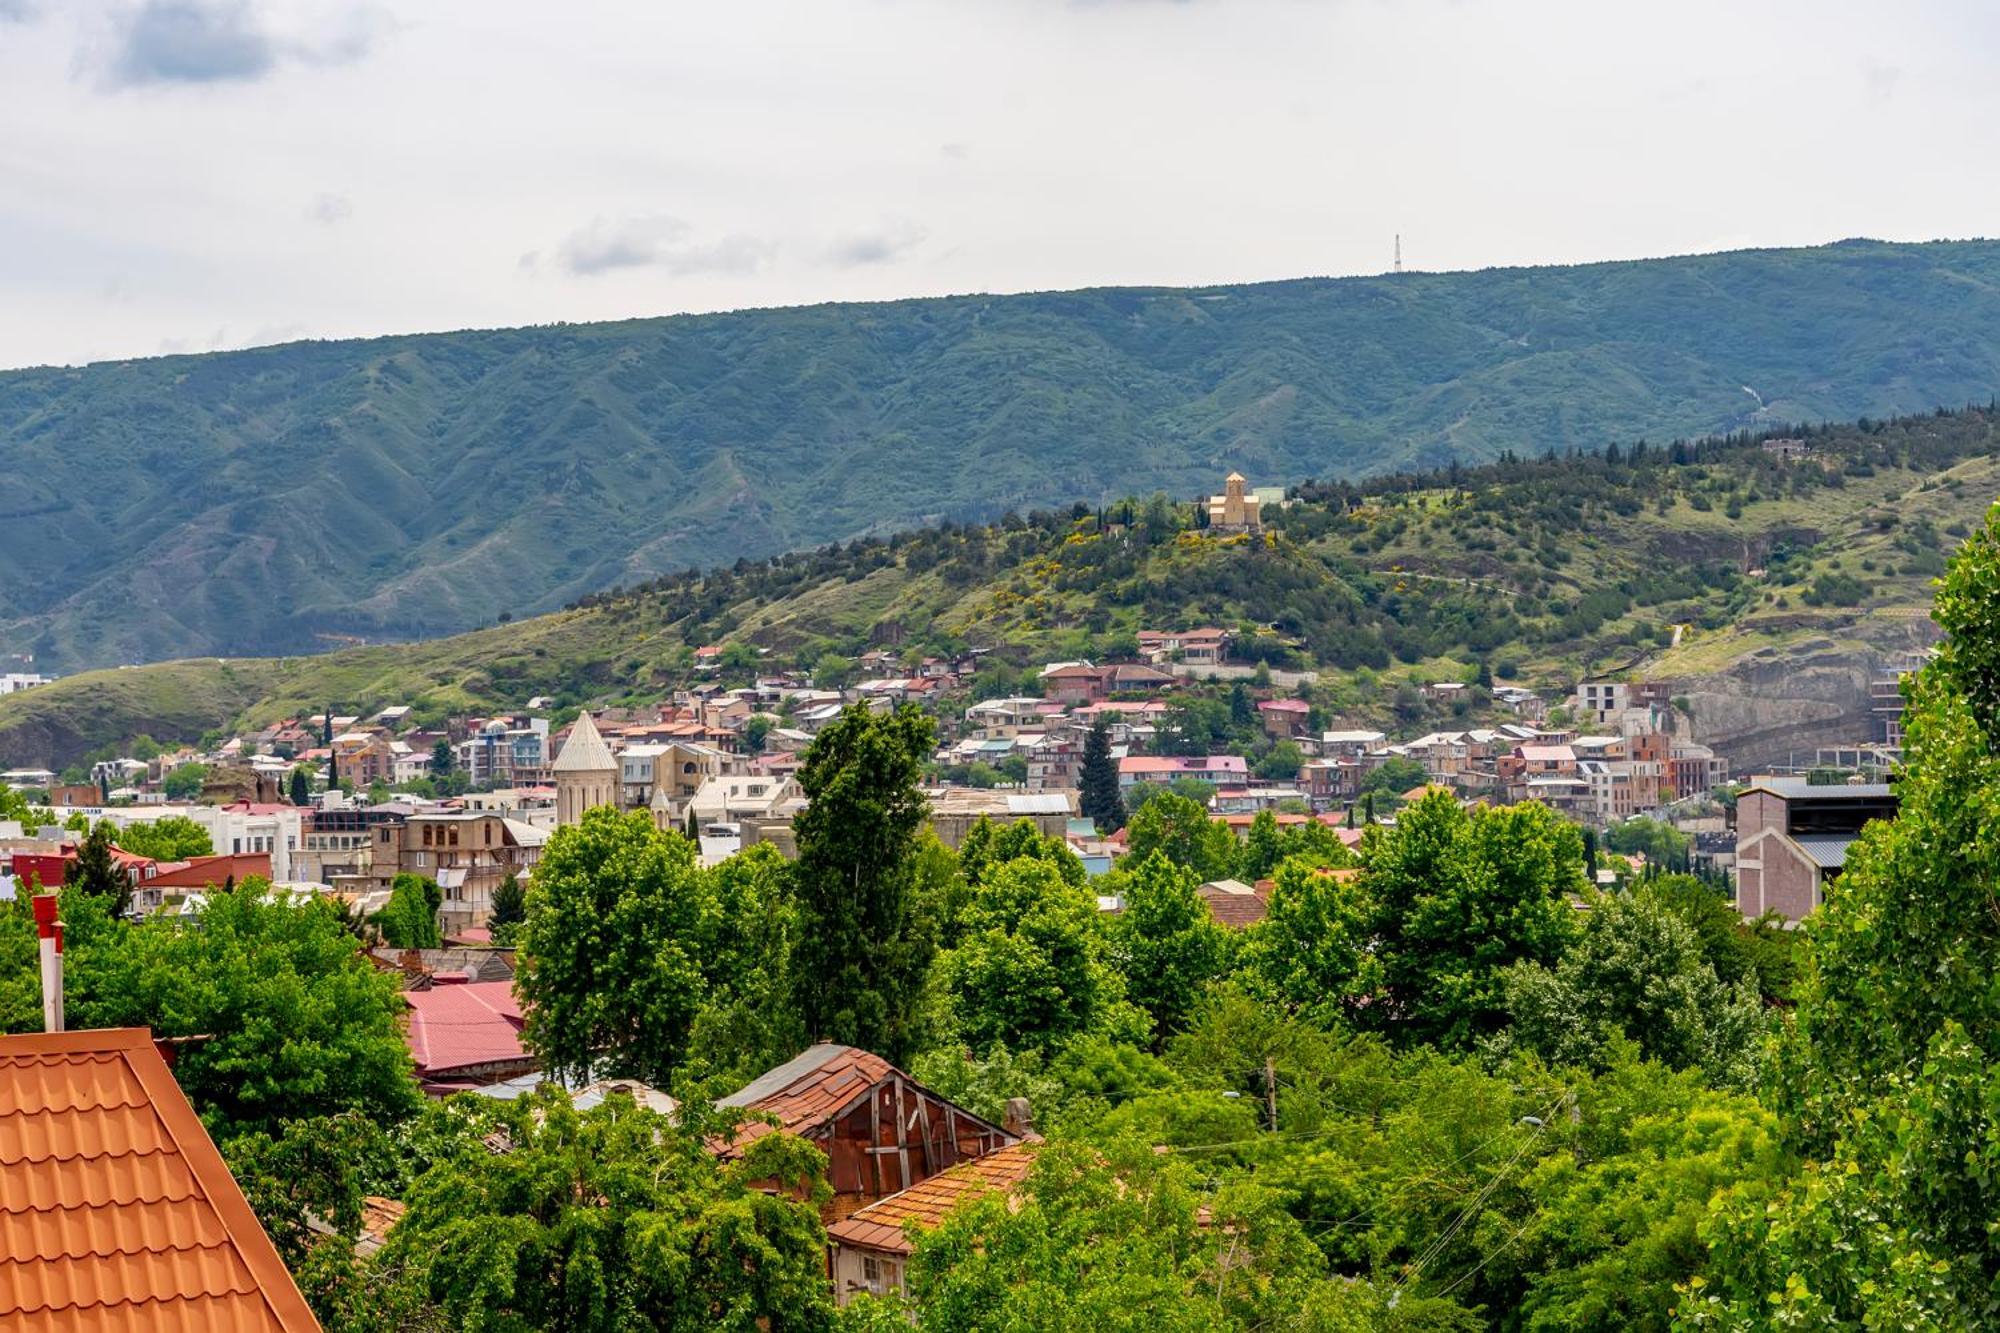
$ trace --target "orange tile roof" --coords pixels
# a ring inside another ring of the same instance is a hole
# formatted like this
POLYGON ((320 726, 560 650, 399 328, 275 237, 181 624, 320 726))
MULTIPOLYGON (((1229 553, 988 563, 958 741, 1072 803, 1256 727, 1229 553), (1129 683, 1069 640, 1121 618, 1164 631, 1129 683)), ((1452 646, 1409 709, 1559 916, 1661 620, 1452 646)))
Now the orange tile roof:
POLYGON ((1026 1176, 1040 1143, 1033 1139, 1005 1147, 978 1159, 961 1164, 859 1210, 827 1228, 829 1237, 837 1243, 892 1253, 910 1253, 911 1247, 904 1225, 913 1222, 923 1227, 935 1226, 950 1212, 973 1197, 991 1191, 1010 1193, 1026 1176))
POLYGON ((317 1322, 145 1029, 113 1029, 0 1037, 0 1330, 318 1330, 317 1322))

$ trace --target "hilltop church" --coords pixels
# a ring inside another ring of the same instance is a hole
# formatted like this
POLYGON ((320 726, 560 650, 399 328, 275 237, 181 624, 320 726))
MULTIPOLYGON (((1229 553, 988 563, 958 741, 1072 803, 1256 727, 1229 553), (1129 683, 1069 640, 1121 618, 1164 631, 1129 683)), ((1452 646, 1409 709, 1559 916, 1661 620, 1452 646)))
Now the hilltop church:
POLYGON ((1246 533, 1254 535, 1261 532, 1261 500, 1257 495, 1246 492, 1245 478, 1239 473, 1232 471, 1225 480, 1225 492, 1208 499, 1208 529, 1216 533, 1246 533))

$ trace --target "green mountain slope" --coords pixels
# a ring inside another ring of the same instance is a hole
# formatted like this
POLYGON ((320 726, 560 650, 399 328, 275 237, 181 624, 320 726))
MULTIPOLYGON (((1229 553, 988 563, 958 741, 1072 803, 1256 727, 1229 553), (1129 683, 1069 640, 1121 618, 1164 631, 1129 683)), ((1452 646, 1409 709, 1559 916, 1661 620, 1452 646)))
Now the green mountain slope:
POLYGON ((1193 290, 1125 289, 893 302, 329 343, 0 374, 0 655, 28 652, 53 671, 187 655, 308 652, 343 641, 426 637, 545 609, 612 585, 928 521, 1164 489, 1189 495, 1234 465, 1262 484, 1670 436, 1986 401, 2000 381, 2000 243, 1853 244, 1590 266, 1289 282, 1193 290))
MULTIPOLYGON (((1252 650, 1278 666, 1318 669, 1321 702, 1341 716, 1386 718, 1400 680, 1472 677, 1482 662, 1495 674, 1560 691, 1585 674, 1633 668, 1699 683, 1752 661, 1783 691, 1787 653, 1839 659, 1857 672, 1864 715, 1869 658, 1927 641, 1930 585, 1948 550, 2000 492, 2000 416, 1985 409, 1810 430, 1808 458, 1784 462, 1750 436, 1385 478, 1363 485, 1311 483, 1254 538, 1198 530, 1189 506, 1158 500, 1040 512, 985 526, 949 524, 591 596, 562 612, 427 643, 381 645, 286 659, 201 659, 85 674, 0 699, 0 766, 64 763, 143 733, 172 741, 236 723, 259 724, 331 705, 350 712, 409 702, 430 718, 552 695, 565 707, 596 701, 650 701, 691 678, 692 649, 713 641, 753 643, 772 665, 810 664, 831 672, 871 644, 892 643, 911 655, 978 645, 996 648, 987 691, 1033 687, 1008 673, 1050 659, 1128 653, 1135 630, 1219 623, 1243 627, 1252 650)), ((1727 725, 1737 734, 1772 730, 1751 716, 1727 725)), ((1723 684, 1719 696, 1755 695, 1760 687, 1723 684)))

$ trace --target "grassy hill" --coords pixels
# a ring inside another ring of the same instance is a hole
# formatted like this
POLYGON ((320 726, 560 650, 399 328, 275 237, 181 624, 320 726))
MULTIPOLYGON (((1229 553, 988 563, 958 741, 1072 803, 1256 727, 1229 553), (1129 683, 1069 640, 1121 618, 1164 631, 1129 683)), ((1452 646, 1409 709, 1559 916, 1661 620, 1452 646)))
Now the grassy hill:
POLYGON ((690 677, 693 647, 715 641, 753 643, 774 663, 810 663, 831 674, 871 644, 892 643, 913 654, 972 645, 997 649, 988 692, 1022 684, 1009 674, 1044 660, 1125 652, 1139 627, 1241 626, 1249 651, 1278 667, 1317 668, 1322 702, 1348 717, 1387 718, 1400 681, 1470 677, 1483 662, 1496 674, 1559 689, 1590 673, 1627 669, 1696 680, 1796 651, 1867 656, 1925 640, 1931 577, 2000 491, 2000 414, 1971 410, 1808 430, 1809 457, 1784 462, 1749 435, 1393 476, 1368 483, 1310 482, 1256 539, 1198 529, 1192 507, 1160 498, 1014 515, 989 525, 946 524, 588 596, 562 612, 422 644, 373 646, 291 659, 201 659, 84 674, 0 700, 0 765, 61 764, 144 732, 164 741, 332 706, 351 711, 409 702, 431 717, 551 695, 563 703, 650 699, 690 677))
POLYGON ((619 583, 931 522, 1164 489, 1190 495, 1233 465, 1261 483, 1377 474, 1388 469, 1741 429, 1784 420, 1850 419, 1988 399, 2000 381, 2000 243, 1851 244, 1599 265, 1177 289, 1112 289, 1002 297, 977 296, 393 338, 0 373, 0 655, 29 652, 48 670, 196 655, 309 653, 351 641, 428 637, 554 607, 619 583))

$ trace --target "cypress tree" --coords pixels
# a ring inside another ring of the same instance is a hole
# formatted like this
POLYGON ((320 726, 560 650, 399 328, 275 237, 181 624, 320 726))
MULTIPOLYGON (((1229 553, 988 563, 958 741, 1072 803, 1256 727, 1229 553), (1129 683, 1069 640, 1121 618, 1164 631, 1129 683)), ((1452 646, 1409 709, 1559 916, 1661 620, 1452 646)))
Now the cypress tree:
POLYGON ((79 846, 71 884, 83 893, 110 898, 114 916, 122 916, 130 906, 131 881, 124 871, 118 867, 112 855, 113 842, 109 823, 101 821, 88 833, 79 846))
POLYGON ((1126 813, 1119 789, 1117 769, 1111 756, 1108 730, 1101 717, 1093 725, 1086 738, 1080 782, 1080 805, 1082 814, 1091 819, 1100 834, 1113 832, 1125 825, 1126 813))
POLYGON ((856 1045, 901 1063, 918 1045, 922 991, 934 951, 916 891, 914 852, 928 812, 919 781, 935 737, 933 722, 911 706, 879 716, 854 703, 813 740, 798 776, 809 802, 794 824, 798 853, 794 871, 800 917, 795 967, 799 1006, 806 1030, 814 1039, 856 1045))

